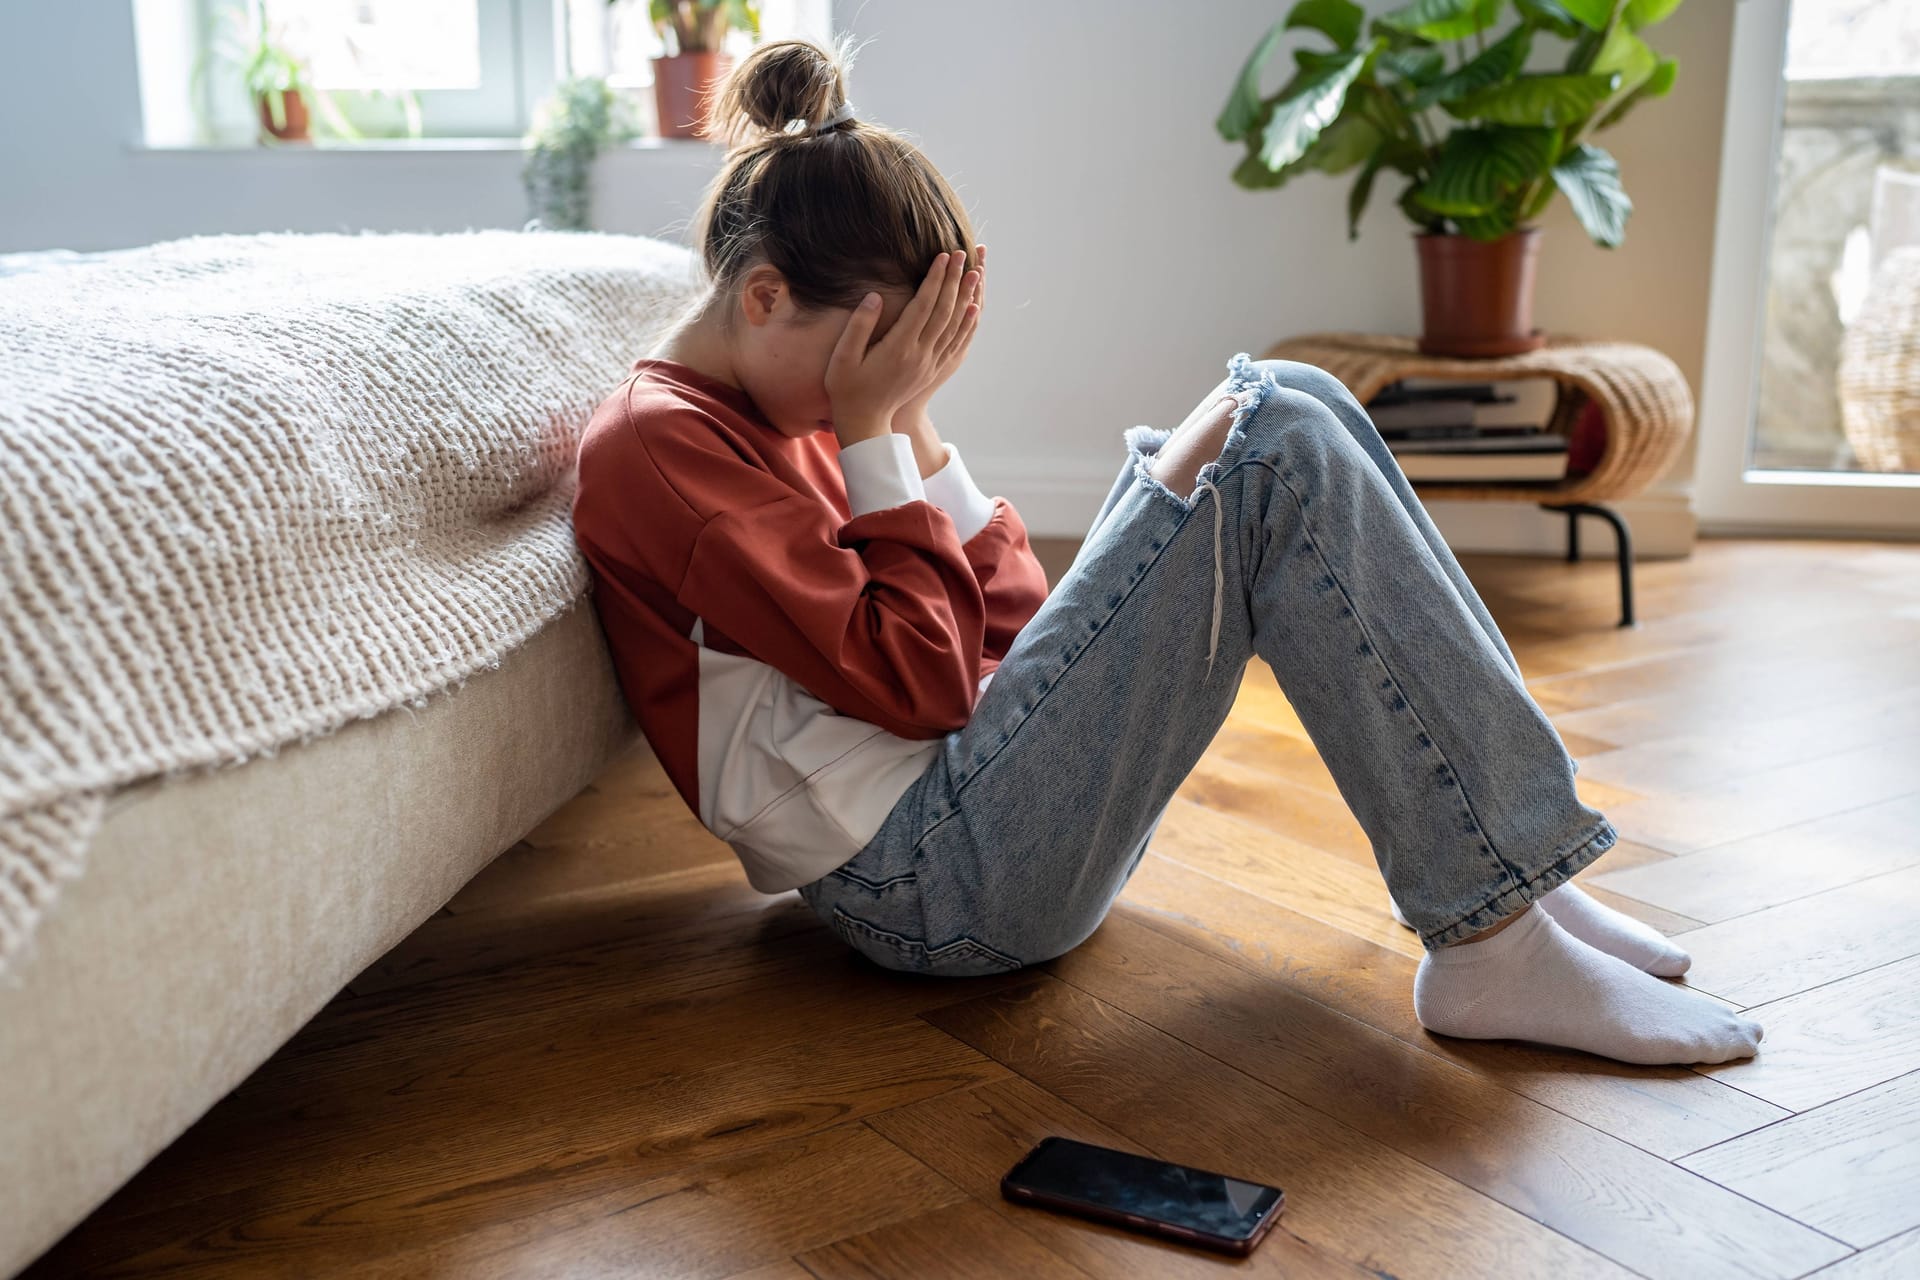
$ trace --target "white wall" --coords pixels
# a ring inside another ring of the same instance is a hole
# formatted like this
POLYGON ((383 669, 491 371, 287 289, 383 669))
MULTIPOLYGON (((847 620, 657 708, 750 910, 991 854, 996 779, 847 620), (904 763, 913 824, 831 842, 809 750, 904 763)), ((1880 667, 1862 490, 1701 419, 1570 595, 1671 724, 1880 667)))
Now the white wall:
MULTIPOLYGON (((0 193, 0 252, 62 247, 84 250, 115 248, 198 234, 259 231, 442 231, 523 225, 530 216, 519 176, 524 154, 513 143, 476 144, 457 149, 400 147, 359 151, 321 148, 149 149, 142 145, 141 105, 131 0, 0 0, 0 193)), ((716 161, 712 148, 700 143, 668 142, 609 154, 596 181, 604 229, 668 235, 687 218, 716 161)))
MULTIPOLYGON (((1291 0, 1048 0, 973 0, 962 7, 919 0, 841 0, 835 27, 871 39, 857 60, 852 95, 861 112, 912 133, 966 199, 993 265, 988 311, 968 365, 949 387, 937 421, 969 451, 971 469, 1054 532, 1080 533, 1112 479, 1122 429, 1137 422, 1174 426, 1223 374, 1227 356, 1244 349, 1256 356, 1285 335, 1344 328, 1417 332, 1420 306, 1411 226, 1392 204, 1399 187, 1382 178, 1357 242, 1345 236, 1346 179, 1311 175, 1277 191, 1244 192, 1228 176, 1243 150, 1218 138, 1212 123, 1245 56, 1291 0)), ((1699 390, 1733 0, 1694 0, 1649 36, 1683 68, 1674 94, 1599 137, 1617 156, 1637 209, 1619 251, 1594 247, 1559 199, 1548 213, 1535 320, 1546 328, 1643 341, 1669 353, 1699 390)), ((1563 547, 1564 519, 1522 507, 1435 503, 1442 527, 1486 548, 1563 547)), ((1644 551, 1683 550, 1693 524, 1649 510, 1633 516, 1644 551)), ((1582 536, 1597 553, 1611 546, 1611 536, 1590 521, 1582 536)), ((1690 450, 1675 476, 1690 475, 1690 450)))
MULTIPOLYGON (((1240 149, 1217 139, 1212 122, 1244 56, 1288 0, 835 0, 835 27, 867 40, 854 69, 851 94, 860 113, 913 134, 967 200, 994 267, 988 313, 969 362, 935 406, 983 484, 1014 499, 1038 534, 1081 534, 1119 463, 1121 430, 1134 423, 1174 424, 1222 376, 1227 356, 1316 328, 1416 330, 1419 304, 1410 227, 1392 206, 1395 185, 1383 180, 1357 243, 1345 239, 1346 180, 1311 176, 1277 192, 1246 193, 1227 178, 1240 149)), ((131 3, 126 0, 0 1, 0 252, 50 247, 111 248, 200 233, 261 230, 451 230, 525 222, 517 150, 155 151, 142 148, 131 3)), ((1691 0, 1653 41, 1683 65, 1676 93, 1607 135, 1637 206, 1623 249, 1594 248, 1558 201, 1549 213, 1536 321, 1550 328, 1629 338, 1667 350, 1699 388, 1732 0, 1691 0)), ((597 221, 608 230, 678 235, 717 159, 704 144, 672 143, 607 155, 597 180, 597 221)), ((1435 514, 1468 545, 1558 547, 1561 522, 1525 508, 1445 509, 1435 514)), ((1645 550, 1678 550, 1690 453, 1650 510, 1634 515, 1645 550)))

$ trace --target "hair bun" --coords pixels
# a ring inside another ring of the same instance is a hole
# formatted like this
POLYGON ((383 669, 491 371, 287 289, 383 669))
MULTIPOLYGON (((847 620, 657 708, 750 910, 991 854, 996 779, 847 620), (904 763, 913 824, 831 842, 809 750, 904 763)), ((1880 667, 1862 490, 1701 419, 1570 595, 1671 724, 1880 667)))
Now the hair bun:
POLYGON ((829 49, 806 39, 786 39, 760 44, 734 65, 717 88, 710 112, 710 134, 732 148, 785 138, 809 136, 846 101, 846 72, 850 58, 844 49, 829 49))

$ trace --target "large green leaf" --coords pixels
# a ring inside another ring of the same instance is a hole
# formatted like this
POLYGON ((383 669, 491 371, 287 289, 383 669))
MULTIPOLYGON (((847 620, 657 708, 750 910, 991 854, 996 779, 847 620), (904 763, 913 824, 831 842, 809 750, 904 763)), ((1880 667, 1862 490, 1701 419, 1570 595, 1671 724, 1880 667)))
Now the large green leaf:
POLYGON ((1578 220, 1596 242, 1606 247, 1617 247, 1623 239, 1626 222, 1633 205, 1622 187, 1617 163, 1608 153, 1589 144, 1582 144, 1554 165, 1552 176, 1557 187, 1567 198, 1578 220))
POLYGON ((1581 24, 1556 0, 1515 0, 1517 7, 1524 19, 1563 38, 1573 38, 1581 29, 1581 24))
POLYGON ((1618 86, 1618 74, 1602 75, 1571 75, 1549 74, 1520 76, 1510 82, 1443 104, 1446 110, 1458 118, 1519 126, 1552 127, 1576 123, 1584 118, 1618 86))
POLYGON ((1641 86, 1640 94, 1647 97, 1662 97, 1670 92, 1677 78, 1677 59, 1667 58, 1661 60, 1649 80, 1641 86))
POLYGON ((1497 210, 1489 214, 1469 216, 1453 219, 1460 233, 1476 240, 1487 241, 1498 239, 1515 230, 1516 220, 1510 211, 1497 210))
POLYGON ((1625 23, 1634 30, 1655 24, 1664 20, 1681 4, 1683 0, 1629 0, 1625 15, 1625 23))
POLYGON ((1378 167, 1397 167, 1420 162, 1423 153, 1381 133, 1377 125, 1358 111, 1343 111, 1319 136, 1302 157, 1277 169, 1269 168, 1260 154, 1265 140, 1256 134, 1246 155, 1233 172, 1232 179, 1246 190, 1276 189, 1302 173, 1318 171, 1337 175, 1367 161, 1378 167))
POLYGON ((1622 78, 1614 93, 1631 93, 1650 78, 1659 64, 1658 56, 1631 30, 1623 25, 1612 28, 1588 70, 1592 73, 1602 75, 1617 71, 1622 78))
POLYGON ((1445 57, 1442 51, 1429 47, 1415 47, 1405 49, 1389 50, 1380 54, 1376 64, 1379 69, 1389 71, 1419 87, 1424 87, 1440 77, 1445 71, 1445 57))
POLYGON ((1358 40, 1364 18, 1364 10, 1352 0, 1298 0, 1282 24, 1289 29, 1310 29, 1319 31, 1328 36, 1336 46, 1343 49, 1354 45, 1358 40))
POLYGON ((1277 23, 1267 32, 1243 66, 1216 121, 1216 128, 1224 139, 1231 141, 1243 138, 1257 128, 1264 112, 1259 86, 1260 72, 1284 36, 1285 22, 1277 23))
POLYGON ((1558 129, 1491 127, 1455 129, 1444 144, 1433 174, 1419 189, 1417 201, 1430 211, 1455 218, 1487 213, 1511 193, 1545 175, 1559 145, 1558 129))
POLYGON ((1361 73, 1373 51, 1369 48, 1355 51, 1343 66, 1325 71, 1303 83, 1294 94, 1274 103, 1272 114, 1266 123, 1260 157, 1269 168, 1277 170, 1300 159, 1341 112, 1348 88, 1361 73))
POLYGON ((1382 166, 1378 155, 1368 161, 1349 193, 1348 204, 1349 240, 1358 239, 1360 221, 1369 201, 1374 181, 1382 166))
POLYGON ((1414 183, 1403 189, 1396 202, 1406 217, 1416 224, 1436 232, 1445 230, 1444 217, 1428 210, 1419 202, 1420 184, 1414 183))
POLYGON ((1456 71, 1429 84, 1414 95, 1408 105, 1418 111, 1439 102, 1452 101, 1505 82, 1520 73, 1531 51, 1532 33, 1526 25, 1517 25, 1503 37, 1456 71))
POLYGON ((1364 115, 1355 111, 1343 111, 1321 134, 1303 159, 1312 166, 1330 174, 1341 173, 1360 165, 1381 150, 1384 137, 1380 129, 1364 115))
MULTIPOLYGON (((1348 49, 1327 51, 1306 49, 1296 49, 1292 55, 1299 69, 1309 75, 1338 70, 1344 67, 1355 51, 1348 49)), ((1290 96, 1284 89, 1280 97, 1290 96)))
POLYGON ((1594 31, 1602 30, 1610 19, 1614 5, 1614 0, 1558 0, 1559 6, 1578 21, 1594 31))
POLYGON ((1506 0, 1413 0, 1409 4, 1381 16, 1378 22, 1403 32, 1426 39, 1440 41, 1465 38, 1484 30, 1497 20, 1506 0))
POLYGON ((1304 90, 1320 71, 1343 69, 1348 61, 1349 49, 1359 38, 1364 17, 1364 10, 1352 0, 1298 0, 1285 19, 1268 30, 1245 62, 1215 123, 1224 140, 1241 140, 1260 130, 1271 114, 1272 104, 1278 99, 1287 99, 1304 90), (1295 51, 1295 59, 1304 71, 1288 82, 1274 98, 1263 99, 1260 92, 1260 75, 1289 29, 1319 30, 1341 47, 1337 52, 1295 51))
POLYGON ((1269 168, 1261 159, 1256 146, 1236 166, 1231 176, 1233 181, 1241 187, 1250 190, 1260 190, 1276 188, 1283 185, 1299 173, 1311 171, 1308 165, 1299 162, 1276 171, 1269 168))
POLYGON ((1637 103, 1645 99, 1665 96, 1671 89, 1677 76, 1677 61, 1673 59, 1663 59, 1657 65, 1652 75, 1631 94, 1625 96, 1607 111, 1593 126, 1596 131, 1609 128, 1619 123, 1637 103))

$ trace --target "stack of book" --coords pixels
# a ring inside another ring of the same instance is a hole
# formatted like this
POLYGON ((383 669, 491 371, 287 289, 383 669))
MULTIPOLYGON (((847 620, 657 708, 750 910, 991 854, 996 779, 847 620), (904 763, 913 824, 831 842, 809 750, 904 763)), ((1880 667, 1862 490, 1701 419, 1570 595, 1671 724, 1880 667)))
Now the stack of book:
POLYGON ((1567 424, 1555 421, 1561 407, 1557 384, 1551 379, 1510 380, 1497 383, 1466 383, 1408 378, 1389 384, 1365 406, 1409 480, 1424 482, 1557 482, 1567 475, 1567 424))

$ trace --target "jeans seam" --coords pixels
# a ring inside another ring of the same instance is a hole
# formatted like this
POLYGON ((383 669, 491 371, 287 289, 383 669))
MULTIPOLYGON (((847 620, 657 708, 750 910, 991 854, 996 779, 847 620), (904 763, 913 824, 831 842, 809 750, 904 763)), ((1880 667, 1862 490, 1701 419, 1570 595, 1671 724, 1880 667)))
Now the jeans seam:
MULTIPOLYGON (((1472 924, 1478 916, 1510 893, 1530 891, 1542 881, 1556 874, 1609 833, 1614 837, 1601 845, 1583 865, 1589 864, 1617 843, 1618 835, 1608 820, 1602 818, 1597 826, 1588 830, 1568 847, 1552 856, 1546 865, 1512 887, 1493 894, 1479 904, 1463 913, 1454 921, 1429 935, 1419 935, 1424 948, 1429 948, 1457 940, 1454 935, 1462 933, 1464 927, 1472 924)), ((1552 888, 1571 881, 1577 870, 1562 877, 1552 888)), ((1532 901, 1544 895, 1536 894, 1532 901)), ((1472 928, 1467 933, 1480 931, 1472 928)))
POLYGON ((1401 681, 1394 675, 1338 573, 1320 550, 1303 501, 1286 476, 1269 459, 1249 458, 1236 463, 1236 467, 1252 463, 1265 466, 1294 501, 1307 544, 1339 592, 1368 651, 1414 719, 1420 731, 1447 769, 1450 783, 1459 795, 1475 825, 1481 850, 1492 858, 1511 883, 1509 888, 1518 887, 1520 881, 1514 865, 1492 845, 1492 838, 1460 779, 1460 775, 1406 693, 1401 681))
POLYGON ((964 944, 973 947, 1010 971, 1026 967, 1023 962, 969 934, 963 934, 946 943, 934 947, 926 937, 914 938, 885 929, 854 915, 835 903, 833 915, 849 929, 914 960, 926 972, 940 963, 936 953, 949 951, 964 944))
POLYGON ((918 876, 914 871, 892 877, 884 881, 871 881, 845 870, 844 864, 826 874, 871 891, 877 892, 905 882, 917 880, 918 876))

